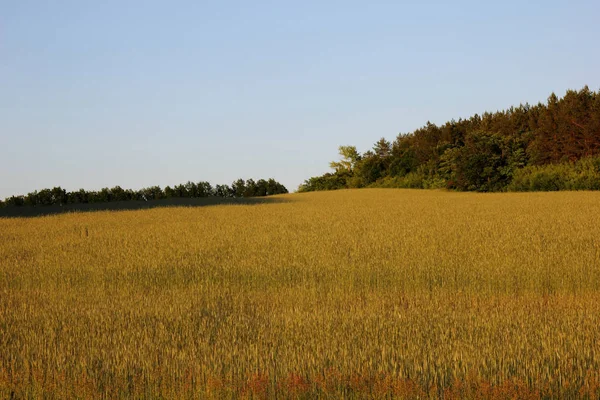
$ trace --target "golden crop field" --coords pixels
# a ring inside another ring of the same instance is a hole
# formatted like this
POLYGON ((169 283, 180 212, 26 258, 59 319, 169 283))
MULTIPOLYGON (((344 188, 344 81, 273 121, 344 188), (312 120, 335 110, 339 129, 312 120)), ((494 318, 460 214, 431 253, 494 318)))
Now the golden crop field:
POLYGON ((600 394, 600 193, 584 192, 483 194, 417 190, 367 189, 276 196, 269 204, 163 208, 135 211, 75 213, 33 218, 0 219, 0 398, 448 398, 598 398, 600 394))

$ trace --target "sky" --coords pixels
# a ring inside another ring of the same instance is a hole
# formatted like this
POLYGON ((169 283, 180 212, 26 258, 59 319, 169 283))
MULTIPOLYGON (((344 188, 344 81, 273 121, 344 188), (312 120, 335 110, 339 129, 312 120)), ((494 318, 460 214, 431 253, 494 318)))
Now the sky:
POLYGON ((307 178, 327 172, 329 162, 338 158, 338 145, 353 145, 365 152, 382 136, 392 141, 399 133, 409 133, 430 121, 437 124, 527 102, 545 101, 552 91, 561 97, 568 88, 600 90, 599 1, 323 1, 246 1, 0 0, 0 198, 55 186, 71 190, 120 186, 127 188, 174 185, 191 180, 223 184, 239 178, 274 178, 293 192, 307 178))

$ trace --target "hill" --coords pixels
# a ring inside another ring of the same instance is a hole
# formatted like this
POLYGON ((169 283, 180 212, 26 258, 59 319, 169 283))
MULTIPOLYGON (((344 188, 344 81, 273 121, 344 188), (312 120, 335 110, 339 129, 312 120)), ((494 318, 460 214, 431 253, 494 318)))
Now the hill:
POLYGON ((364 189, 273 196, 275 201, 249 204, 65 214, 35 218, 0 218, 0 397, 132 398, 387 398, 597 398, 600 392, 600 192, 581 192, 485 194, 422 190, 364 189))

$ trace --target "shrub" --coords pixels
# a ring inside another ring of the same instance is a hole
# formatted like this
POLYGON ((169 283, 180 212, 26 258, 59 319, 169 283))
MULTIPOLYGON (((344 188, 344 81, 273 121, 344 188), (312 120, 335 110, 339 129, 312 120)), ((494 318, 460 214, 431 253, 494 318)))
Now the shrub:
POLYGON ((551 164, 540 166, 530 166, 517 170, 514 174, 512 181, 508 187, 508 191, 547 191, 570 190, 600 190, 600 157, 588 157, 577 161, 559 164, 551 164))

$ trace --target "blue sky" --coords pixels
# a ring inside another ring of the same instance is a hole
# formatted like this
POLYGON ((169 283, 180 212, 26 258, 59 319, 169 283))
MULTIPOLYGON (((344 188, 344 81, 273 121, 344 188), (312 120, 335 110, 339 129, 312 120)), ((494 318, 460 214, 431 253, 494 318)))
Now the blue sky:
POLYGON ((0 0, 0 198, 58 185, 70 190, 119 186, 131 188, 206 180, 215 183, 229 183, 238 178, 274 178, 293 190, 308 177, 326 172, 340 145, 351 144, 363 152, 382 136, 392 140, 399 132, 410 132, 430 121, 436 123, 529 102, 544 101, 552 91, 562 96, 568 88, 600 90, 600 54, 598 50, 600 5, 598 1, 465 2, 391 1, 171 1, 16 1, 0 0))

